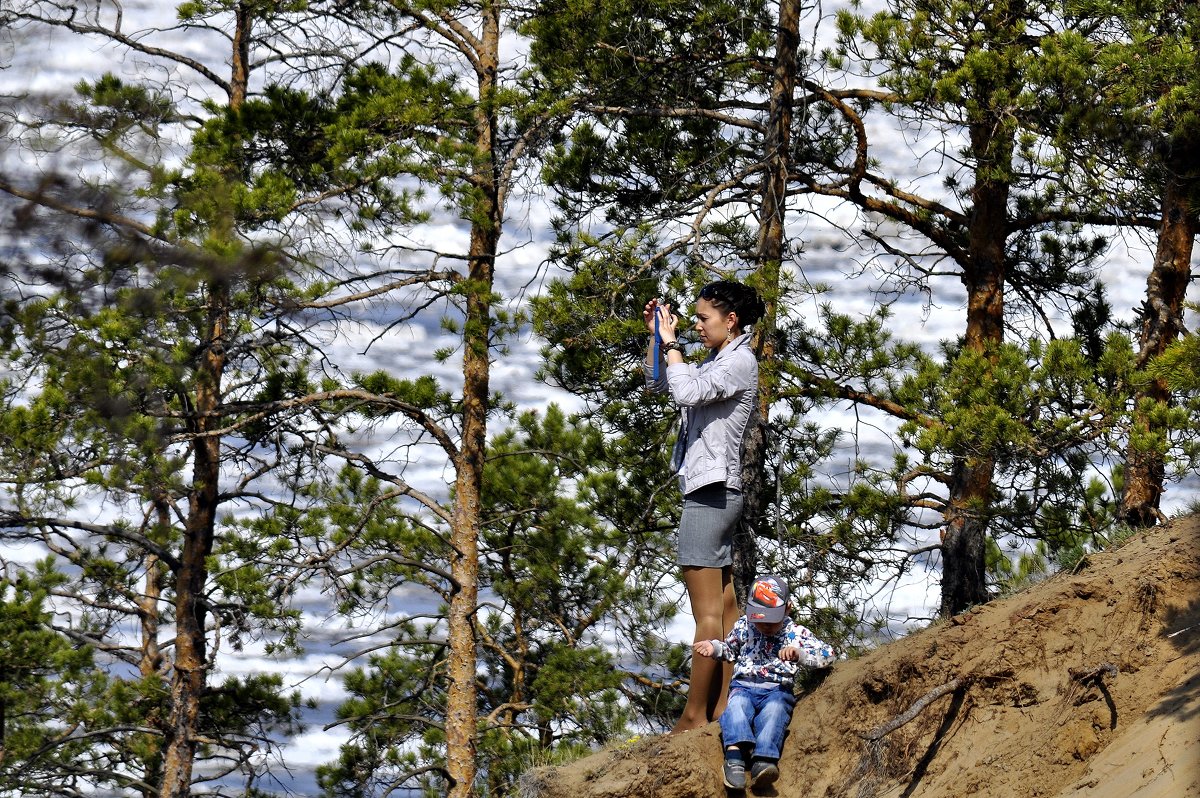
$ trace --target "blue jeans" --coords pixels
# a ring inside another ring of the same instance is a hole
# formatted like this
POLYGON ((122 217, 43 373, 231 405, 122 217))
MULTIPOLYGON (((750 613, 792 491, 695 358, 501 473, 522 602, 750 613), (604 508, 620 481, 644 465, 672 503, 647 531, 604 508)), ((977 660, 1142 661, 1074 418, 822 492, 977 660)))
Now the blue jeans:
POLYGON ((751 746, 754 750, 754 756, 775 760, 780 758, 782 744, 787 731, 796 699, 791 689, 779 687, 772 689, 734 685, 730 690, 726 707, 719 719, 723 746, 751 746))

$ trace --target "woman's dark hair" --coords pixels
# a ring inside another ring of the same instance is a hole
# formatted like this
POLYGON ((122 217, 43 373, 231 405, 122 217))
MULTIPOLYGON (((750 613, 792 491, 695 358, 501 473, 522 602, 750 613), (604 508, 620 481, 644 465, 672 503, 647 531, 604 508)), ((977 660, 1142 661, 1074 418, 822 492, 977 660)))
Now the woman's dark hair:
POLYGON ((765 305, 755 290, 743 284, 729 280, 720 280, 705 285, 699 292, 699 298, 706 299, 722 313, 737 313, 738 325, 742 327, 753 324, 762 318, 765 313, 765 305))

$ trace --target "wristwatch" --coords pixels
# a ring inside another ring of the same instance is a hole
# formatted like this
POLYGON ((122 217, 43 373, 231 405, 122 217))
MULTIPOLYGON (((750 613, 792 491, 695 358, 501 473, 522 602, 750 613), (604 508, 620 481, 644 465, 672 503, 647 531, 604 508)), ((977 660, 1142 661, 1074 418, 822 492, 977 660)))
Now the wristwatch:
POLYGON ((676 340, 674 341, 666 342, 662 344, 662 349, 665 351, 670 351, 674 350, 682 353, 683 349, 682 345, 676 340))

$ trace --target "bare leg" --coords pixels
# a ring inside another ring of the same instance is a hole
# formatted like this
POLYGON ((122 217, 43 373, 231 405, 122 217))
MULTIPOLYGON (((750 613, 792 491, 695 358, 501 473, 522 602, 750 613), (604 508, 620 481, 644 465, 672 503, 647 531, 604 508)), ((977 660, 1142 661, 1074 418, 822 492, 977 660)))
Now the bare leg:
MULTIPOLYGON (((737 604, 732 578, 732 567, 727 567, 722 570, 722 640, 729 634, 740 613, 737 604)), ((710 704, 714 707, 711 714, 710 720, 715 720, 721 715, 725 707, 734 663, 722 661, 722 672, 720 682, 713 685, 713 691, 710 704)))
MULTIPOLYGON (((725 638, 737 617, 736 603, 731 578, 731 567, 713 568, 684 566, 683 576, 696 626, 694 641, 725 638)), ((732 664, 707 657, 693 656, 690 682, 687 700, 682 716, 673 728, 672 733, 700 727, 717 718, 724 707, 727 696, 732 664)))

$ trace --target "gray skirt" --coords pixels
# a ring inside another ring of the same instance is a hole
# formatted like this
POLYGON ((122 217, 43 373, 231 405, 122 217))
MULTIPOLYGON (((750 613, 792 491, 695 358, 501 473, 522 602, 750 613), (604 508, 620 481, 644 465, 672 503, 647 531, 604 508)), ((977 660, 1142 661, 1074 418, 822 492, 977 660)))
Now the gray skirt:
POLYGON ((677 541, 678 563, 682 566, 709 567, 723 568, 732 564, 732 539, 742 512, 743 501, 741 492, 728 489, 723 481, 703 486, 684 496, 677 541))

